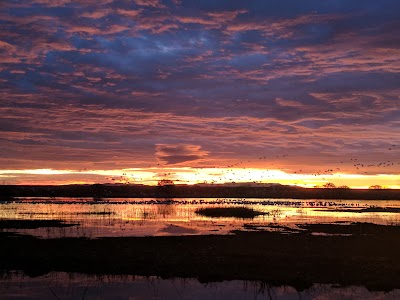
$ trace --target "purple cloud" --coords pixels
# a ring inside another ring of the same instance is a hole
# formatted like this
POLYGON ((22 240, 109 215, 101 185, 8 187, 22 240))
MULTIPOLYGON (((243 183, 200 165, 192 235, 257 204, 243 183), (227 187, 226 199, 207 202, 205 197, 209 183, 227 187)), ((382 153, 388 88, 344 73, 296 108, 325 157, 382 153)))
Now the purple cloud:
POLYGON ((194 161, 200 160, 205 158, 209 153, 201 148, 203 147, 196 145, 191 145, 185 144, 175 145, 158 144, 156 147, 156 156, 158 160, 164 162, 168 165, 172 165, 194 161))
MULTIPOLYGON (((224 166, 238 160, 261 163, 259 157, 275 157, 284 151, 291 154, 279 162, 279 167, 293 171, 306 161, 311 161, 315 168, 337 164, 341 157, 356 154, 373 165, 383 157, 398 162, 400 147, 384 152, 392 144, 400 144, 398 83, 400 79, 399 22, 399 1, 388 0, 378 4, 371 0, 360 2, 307 0, 297 4, 287 0, 273 1, 124 1, 114 0, 84 1, 62 0, 30 0, 22 3, 7 1, 0 5, 0 98, 0 155, 0 164, 4 167, 28 168, 42 166, 49 168, 77 167, 85 163, 93 168, 140 167, 153 166, 160 162, 173 165, 224 166)), ((398 165, 387 167, 391 173, 400 173, 398 165)), ((274 162, 266 162, 260 167, 270 167, 274 162)), ((351 162, 346 162, 347 170, 353 170, 351 162)), ((378 174, 383 169, 373 169, 378 174)))

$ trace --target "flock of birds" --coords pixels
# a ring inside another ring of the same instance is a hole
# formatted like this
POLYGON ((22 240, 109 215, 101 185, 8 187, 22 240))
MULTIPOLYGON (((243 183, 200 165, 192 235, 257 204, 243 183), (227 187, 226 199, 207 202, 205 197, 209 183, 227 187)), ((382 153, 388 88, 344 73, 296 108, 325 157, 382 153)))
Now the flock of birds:
MULTIPOLYGON (((277 176, 270 170, 278 170, 283 171, 293 178, 298 178, 298 175, 305 175, 317 177, 326 180, 328 176, 337 173, 352 171, 357 174, 369 175, 381 173, 377 170, 385 168, 392 168, 391 172, 398 171, 397 167, 400 167, 400 161, 384 160, 372 163, 368 163, 357 157, 350 157, 346 160, 339 161, 341 165, 324 169, 315 170, 311 173, 309 170, 301 169, 289 172, 285 169, 278 167, 284 164, 284 159, 290 156, 286 153, 281 155, 269 156, 261 156, 254 160, 241 161, 222 167, 212 167, 217 171, 212 174, 215 178, 209 179, 210 177, 207 173, 207 179, 204 179, 205 174, 201 172, 199 167, 195 175, 198 179, 197 183, 225 183, 246 182, 261 183, 268 179, 272 179, 277 176), (268 165, 268 168, 258 173, 256 179, 251 178, 254 173, 254 167, 248 167, 254 165, 255 163, 260 165, 260 163, 268 165)), ((143 179, 134 174, 123 173, 120 177, 112 177, 106 178, 112 181, 122 183, 141 183, 143 179)), ((176 182, 187 183, 187 180, 176 178, 176 174, 172 172, 153 175, 158 178, 160 177, 170 179, 176 182)), ((398 150, 398 147, 393 143, 386 151, 398 150)), ((162 166, 158 163, 156 168, 169 167, 167 166, 162 166)))

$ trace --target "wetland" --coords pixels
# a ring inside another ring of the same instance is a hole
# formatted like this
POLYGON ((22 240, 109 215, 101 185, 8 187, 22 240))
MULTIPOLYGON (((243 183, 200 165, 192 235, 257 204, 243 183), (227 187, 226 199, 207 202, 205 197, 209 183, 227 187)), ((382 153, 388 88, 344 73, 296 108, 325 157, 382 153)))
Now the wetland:
MULTIPOLYGON (((365 292, 364 299, 379 292, 383 299, 394 296, 400 288, 400 216, 397 211, 400 206, 400 200, 366 200, 230 198, 107 198, 95 202, 93 198, 37 197, 21 197, 0 203, 0 269, 11 293, 17 282, 34 282, 62 274, 77 274, 78 278, 92 278, 112 276, 139 277, 141 283, 148 278, 155 278, 161 281, 160 286, 169 286, 177 280, 187 281, 201 290, 203 285, 214 284, 224 286, 235 283, 235 287, 256 283, 269 289, 261 296, 268 298, 269 292, 277 293, 286 289, 300 293, 305 300, 316 287, 328 287, 329 293, 334 293, 352 288, 365 292)), ((197 299, 194 294, 187 299, 197 299)))

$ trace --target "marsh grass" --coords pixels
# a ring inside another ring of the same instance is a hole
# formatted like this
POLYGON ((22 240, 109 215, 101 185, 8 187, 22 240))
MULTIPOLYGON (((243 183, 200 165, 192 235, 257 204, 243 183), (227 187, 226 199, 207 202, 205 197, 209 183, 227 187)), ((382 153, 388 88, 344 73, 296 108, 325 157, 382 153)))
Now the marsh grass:
POLYGON ((265 215, 269 213, 257 211, 253 209, 245 207, 209 207, 207 208, 201 208, 196 210, 195 213, 203 216, 217 218, 227 217, 240 218, 246 219, 247 218, 252 218, 256 217, 260 215, 265 215))

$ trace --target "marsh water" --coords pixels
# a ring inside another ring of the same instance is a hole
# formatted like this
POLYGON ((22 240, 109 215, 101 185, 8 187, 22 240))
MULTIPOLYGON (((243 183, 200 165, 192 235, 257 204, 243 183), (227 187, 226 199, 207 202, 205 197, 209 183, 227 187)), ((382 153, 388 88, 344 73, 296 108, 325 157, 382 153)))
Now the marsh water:
POLYGON ((212 283, 201 283, 195 279, 163 279, 155 277, 127 276, 91 276, 73 273, 56 272, 33 278, 28 277, 18 272, 12 272, 0 279, 0 292, 3 299, 135 299, 139 300, 144 299, 193 299, 238 299, 271 299, 292 300, 297 299, 308 300, 329 299, 333 300, 360 299, 400 299, 400 290, 394 290, 389 292, 369 291, 365 288, 355 286, 345 287, 323 284, 316 284, 305 290, 299 291, 289 286, 270 286, 260 282, 238 281, 227 281, 212 283))
MULTIPOLYGON (((0 221, 14 220, 17 227, 3 226, 0 230, 32 235, 42 238, 77 237, 97 238, 102 237, 180 235, 209 234, 229 234, 236 230, 265 230, 292 233, 291 229, 299 229, 298 225, 309 223, 339 223, 363 222, 387 225, 400 225, 400 201, 334 200, 264 199, 199 199, 195 198, 177 199, 143 199, 136 198, 124 199, 62 198, 19 198, 0 203, 0 221), (245 207, 266 213, 254 218, 217 218, 201 216, 196 210, 210 207, 245 207), (47 226, 29 229, 17 225, 19 220, 54 220, 71 225, 67 227, 47 226)), ((16 271, 0 273, 0 294, 2 299, 400 299, 400 289, 387 292, 370 291, 360 286, 343 287, 316 283, 308 289, 301 291, 289 286, 270 286, 260 282, 234 281, 227 281, 204 284, 195 279, 164 279, 153 277, 102 275, 90 275, 71 273, 55 272, 33 278, 16 271)))
POLYGON ((366 222, 387 225, 400 225, 400 213, 393 212, 359 211, 366 208, 400 208, 400 201, 395 200, 387 201, 355 200, 310 200, 288 199, 200 199, 196 198, 172 199, 129 198, 96 200, 92 198, 18 198, 11 201, 0 203, 0 220, 60 220, 72 226, 66 227, 47 227, 32 229, 19 229, 9 228, 0 230, 33 235, 44 238, 71 237, 87 237, 91 238, 106 237, 137 236, 181 235, 202 234, 228 234, 235 230, 252 230, 259 229, 272 231, 277 230, 285 232, 299 224, 310 223, 355 222, 366 222), (207 207, 243 207, 243 206, 267 213, 251 219, 235 218, 221 218, 205 217, 196 213, 197 209, 207 207))

